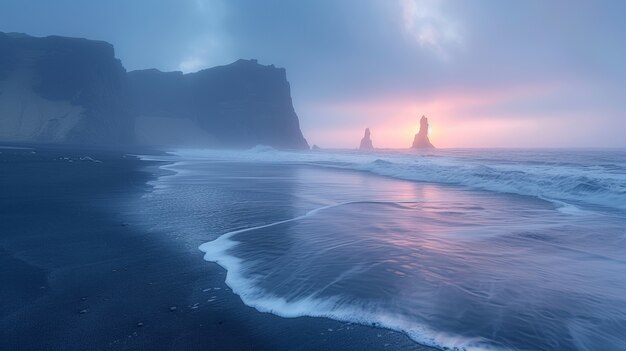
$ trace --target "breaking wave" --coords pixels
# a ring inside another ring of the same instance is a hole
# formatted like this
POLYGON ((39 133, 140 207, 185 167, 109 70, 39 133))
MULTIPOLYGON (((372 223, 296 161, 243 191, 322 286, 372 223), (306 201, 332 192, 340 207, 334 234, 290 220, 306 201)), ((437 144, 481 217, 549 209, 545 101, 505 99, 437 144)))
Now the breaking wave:
POLYGON ((177 154, 184 157, 262 162, 302 163, 320 166, 364 171, 405 180, 465 186, 469 188, 539 197, 566 206, 589 205, 626 210, 626 151, 619 150, 577 151, 550 150, 546 151, 520 150, 438 150, 422 153, 407 151, 380 151, 372 153, 363 153, 347 150, 333 150, 321 152, 294 152, 270 150, 265 148, 256 148, 247 152, 195 150, 177 150, 177 154))
POLYGON ((288 152, 259 147, 247 151, 177 150, 165 159, 174 163, 161 167, 170 172, 156 180, 154 193, 142 200, 152 224, 180 236, 213 241, 200 245, 207 261, 216 262, 227 270, 226 282, 248 307, 286 317, 312 316, 381 327, 403 332, 418 343, 446 350, 555 349, 581 350, 620 349, 626 344, 621 332, 626 324, 626 302, 622 293, 626 286, 626 267, 621 257, 626 244, 623 231, 626 188, 626 153, 622 151, 511 151, 489 150, 471 151, 439 150, 424 152, 379 151, 368 154, 343 150, 308 152, 288 152), (246 205, 258 188, 264 190, 258 196, 268 206, 246 205), (345 170, 366 172, 389 177, 383 178, 345 170), (295 167, 273 167, 277 163, 295 167), (290 184, 289 174, 298 181, 290 184), (401 183, 391 178, 410 180, 401 183))

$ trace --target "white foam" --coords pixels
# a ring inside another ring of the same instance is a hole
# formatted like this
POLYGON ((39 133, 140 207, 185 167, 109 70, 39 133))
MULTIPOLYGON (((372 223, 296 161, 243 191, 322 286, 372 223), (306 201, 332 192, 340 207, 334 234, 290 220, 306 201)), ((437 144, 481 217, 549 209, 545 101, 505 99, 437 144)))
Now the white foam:
POLYGON ((573 215, 577 216, 581 215, 588 214, 588 211, 586 211, 577 206, 561 201, 553 199, 548 198, 543 196, 538 197, 542 199, 553 203, 557 206, 557 210, 562 213, 568 215, 573 215))
POLYGON ((473 351, 478 350, 502 350, 490 345, 489 341, 481 338, 467 338, 433 330, 424 323, 420 323, 414 319, 396 315, 392 315, 374 303, 359 303, 343 301, 340 296, 319 298, 313 295, 290 301, 259 288, 254 279, 246 278, 244 274, 244 264, 242 260, 227 253, 239 243, 232 238, 237 234, 270 227, 303 219, 324 210, 353 203, 347 202, 317 208, 297 217, 264 225, 234 231, 224 234, 212 241, 200 245, 199 249, 205 253, 204 259, 210 262, 215 262, 227 270, 225 282, 242 300, 245 304, 254 308, 261 312, 271 313, 286 318, 292 318, 304 316, 330 318, 335 320, 385 328, 405 333, 413 340, 423 345, 444 349, 473 351))
MULTIPOLYGON (((222 161, 308 164, 317 166, 364 171, 405 180, 465 186, 469 188, 538 197, 562 202, 574 207, 575 202, 626 210, 626 172, 615 171, 609 172, 583 163, 559 165, 529 163, 527 159, 519 162, 506 162, 504 157, 496 161, 477 158, 480 152, 470 156, 460 156, 445 150, 422 154, 404 150, 388 151, 384 150, 368 153, 363 153, 347 150, 301 151, 279 151, 264 147, 257 147, 246 151, 222 150, 180 149, 173 151, 180 159, 199 161, 222 161)), ((626 162, 618 166, 626 169, 626 162)))
POLYGON ((83 156, 85 157, 80 157, 80 160, 83 161, 87 161, 97 163, 101 163, 102 161, 95 159, 89 156, 83 156))
MULTIPOLYGON (((161 177, 153 184, 160 189, 175 184, 179 172, 193 172, 193 167, 185 167, 186 163, 219 161, 311 164, 317 166, 364 171, 387 176, 411 180, 462 185, 472 188, 534 196, 554 203, 559 211, 568 215, 578 215, 587 211, 575 204, 586 201, 612 206, 626 208, 626 202, 621 202, 620 184, 626 184, 622 179, 626 179, 623 174, 584 173, 594 181, 604 184, 607 189, 616 189, 583 198, 572 190, 579 181, 580 174, 576 174, 576 168, 564 168, 551 171, 529 165, 529 170, 524 170, 515 165, 487 165, 481 162, 459 160, 445 156, 428 156, 397 152, 366 154, 345 151, 325 152, 286 152, 267 149, 254 149, 246 151, 177 150, 173 156, 142 157, 142 159, 165 160, 173 162, 161 168, 176 172, 161 177)), ((326 209, 347 204, 343 203, 318 208, 301 216, 282 221, 226 233, 215 240, 201 245, 200 249, 205 252, 206 261, 216 262, 226 269, 226 284, 248 305, 262 311, 289 318, 302 316, 325 317, 337 320, 378 326, 403 332, 421 344, 442 348, 446 347, 461 350, 480 350, 495 349, 488 340, 481 339, 461 338, 428 328, 428 323, 390 313, 374 303, 355 303, 339 296, 322 299, 318 296, 312 295, 292 300, 262 290, 258 282, 245 276, 247 263, 228 253, 239 244, 233 238, 236 234, 300 220, 326 209)), ((208 298, 213 301, 214 295, 208 298)))
POLYGON ((248 151, 253 152, 276 152, 277 150, 270 146, 266 145, 259 144, 249 149, 248 151))

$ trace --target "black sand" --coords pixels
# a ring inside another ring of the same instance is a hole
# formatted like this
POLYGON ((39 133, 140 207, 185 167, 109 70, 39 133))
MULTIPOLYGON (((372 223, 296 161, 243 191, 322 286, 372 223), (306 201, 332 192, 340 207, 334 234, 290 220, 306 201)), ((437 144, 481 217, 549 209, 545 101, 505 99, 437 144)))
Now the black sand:
POLYGON ((224 271, 216 265, 203 261, 201 251, 191 253, 183 244, 144 230, 124 220, 121 213, 129 199, 137 198, 150 189, 145 183, 155 175, 148 171, 150 164, 117 152, 36 147, 32 149, 0 149, 0 350, 376 350, 426 350, 402 334, 372 327, 352 325, 321 318, 282 318, 246 307, 224 284, 224 271), (220 304, 196 304, 218 294, 220 304), (202 290, 212 287, 220 288, 209 292, 202 290))

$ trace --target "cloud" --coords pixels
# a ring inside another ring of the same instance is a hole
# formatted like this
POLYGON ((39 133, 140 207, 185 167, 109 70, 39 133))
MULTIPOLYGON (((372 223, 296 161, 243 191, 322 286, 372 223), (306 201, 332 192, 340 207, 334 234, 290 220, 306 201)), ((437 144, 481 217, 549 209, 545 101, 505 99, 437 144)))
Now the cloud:
POLYGON ((207 67, 207 61, 203 57, 199 56, 191 56, 184 59, 180 62, 178 66, 178 70, 182 71, 184 73, 196 72, 197 71, 207 67))
MULTIPOLYGON (((286 68, 295 107, 305 134, 314 143, 320 140, 327 146, 340 145, 342 139, 330 139, 336 129, 354 130, 358 138, 366 124, 380 129, 388 122, 390 131, 406 128, 407 136, 415 126, 413 114, 430 113, 437 138, 466 129, 473 120, 490 121, 504 134, 510 129, 503 124, 509 119, 532 130, 532 124, 544 118, 563 134, 576 135, 576 127, 566 121, 582 121, 582 115, 603 120, 609 128, 588 137, 584 141, 626 146, 622 133, 626 128, 626 64, 626 46, 622 45, 626 30, 622 15, 626 10, 626 1, 612 1, 599 6, 591 1, 573 0, 538 0, 516 1, 485 0, 467 1, 435 0, 307 0, 297 1, 275 0, 150 0, 89 2, 78 0, 60 0, 48 3, 35 0, 5 0, 0 2, 0 21, 4 31, 16 31, 39 35, 55 34, 105 40, 115 44, 117 55, 128 70, 154 67, 163 70, 181 70, 188 72, 245 58, 257 58, 260 62, 286 68), (362 110, 329 108, 363 102, 395 101, 390 105, 371 106, 362 110), (454 125, 435 125, 447 117, 455 120, 454 125), (397 123, 403 116, 409 116, 405 124, 397 123)), ((475 130, 477 140, 487 140, 492 133, 488 128, 475 130)), ((510 142, 515 142, 515 135, 509 135, 510 142)))
POLYGON ((448 58, 450 49, 460 45, 462 41, 457 22, 444 12, 442 8, 443 0, 401 0, 402 13, 405 30, 420 46, 433 49, 444 57, 448 58))
POLYGON ((214 66, 228 63, 235 60, 236 56, 231 55, 229 38, 223 27, 224 27, 223 19, 227 10, 226 3, 220 0, 186 0, 188 5, 188 21, 194 25, 179 38, 184 47, 178 53, 178 61, 175 68, 185 73, 193 72, 214 66))
POLYGON ((208 31, 203 35, 199 35, 185 47, 181 53, 182 55, 177 65, 177 69, 185 73, 189 73, 194 72, 211 67, 228 63, 235 60, 231 58, 228 44, 223 41, 221 33, 217 30, 213 29, 208 31))

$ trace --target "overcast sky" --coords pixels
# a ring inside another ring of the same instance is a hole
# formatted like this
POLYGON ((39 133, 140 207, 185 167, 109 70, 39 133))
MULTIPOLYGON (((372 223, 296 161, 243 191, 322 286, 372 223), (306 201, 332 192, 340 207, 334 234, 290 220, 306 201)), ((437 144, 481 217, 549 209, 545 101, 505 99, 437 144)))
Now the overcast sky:
POLYGON ((410 145, 422 114, 430 118, 433 144, 442 147, 626 147, 626 1, 517 1, 481 0, 473 1, 421 0, 318 0, 312 1, 274 0, 102 0, 0 0, 0 31, 25 33, 38 36, 59 35, 83 37, 111 42, 128 70, 152 68, 190 72, 247 57, 286 68, 303 131, 310 143, 326 147, 357 147, 365 127, 371 127, 374 145, 378 147, 406 147, 410 145))

